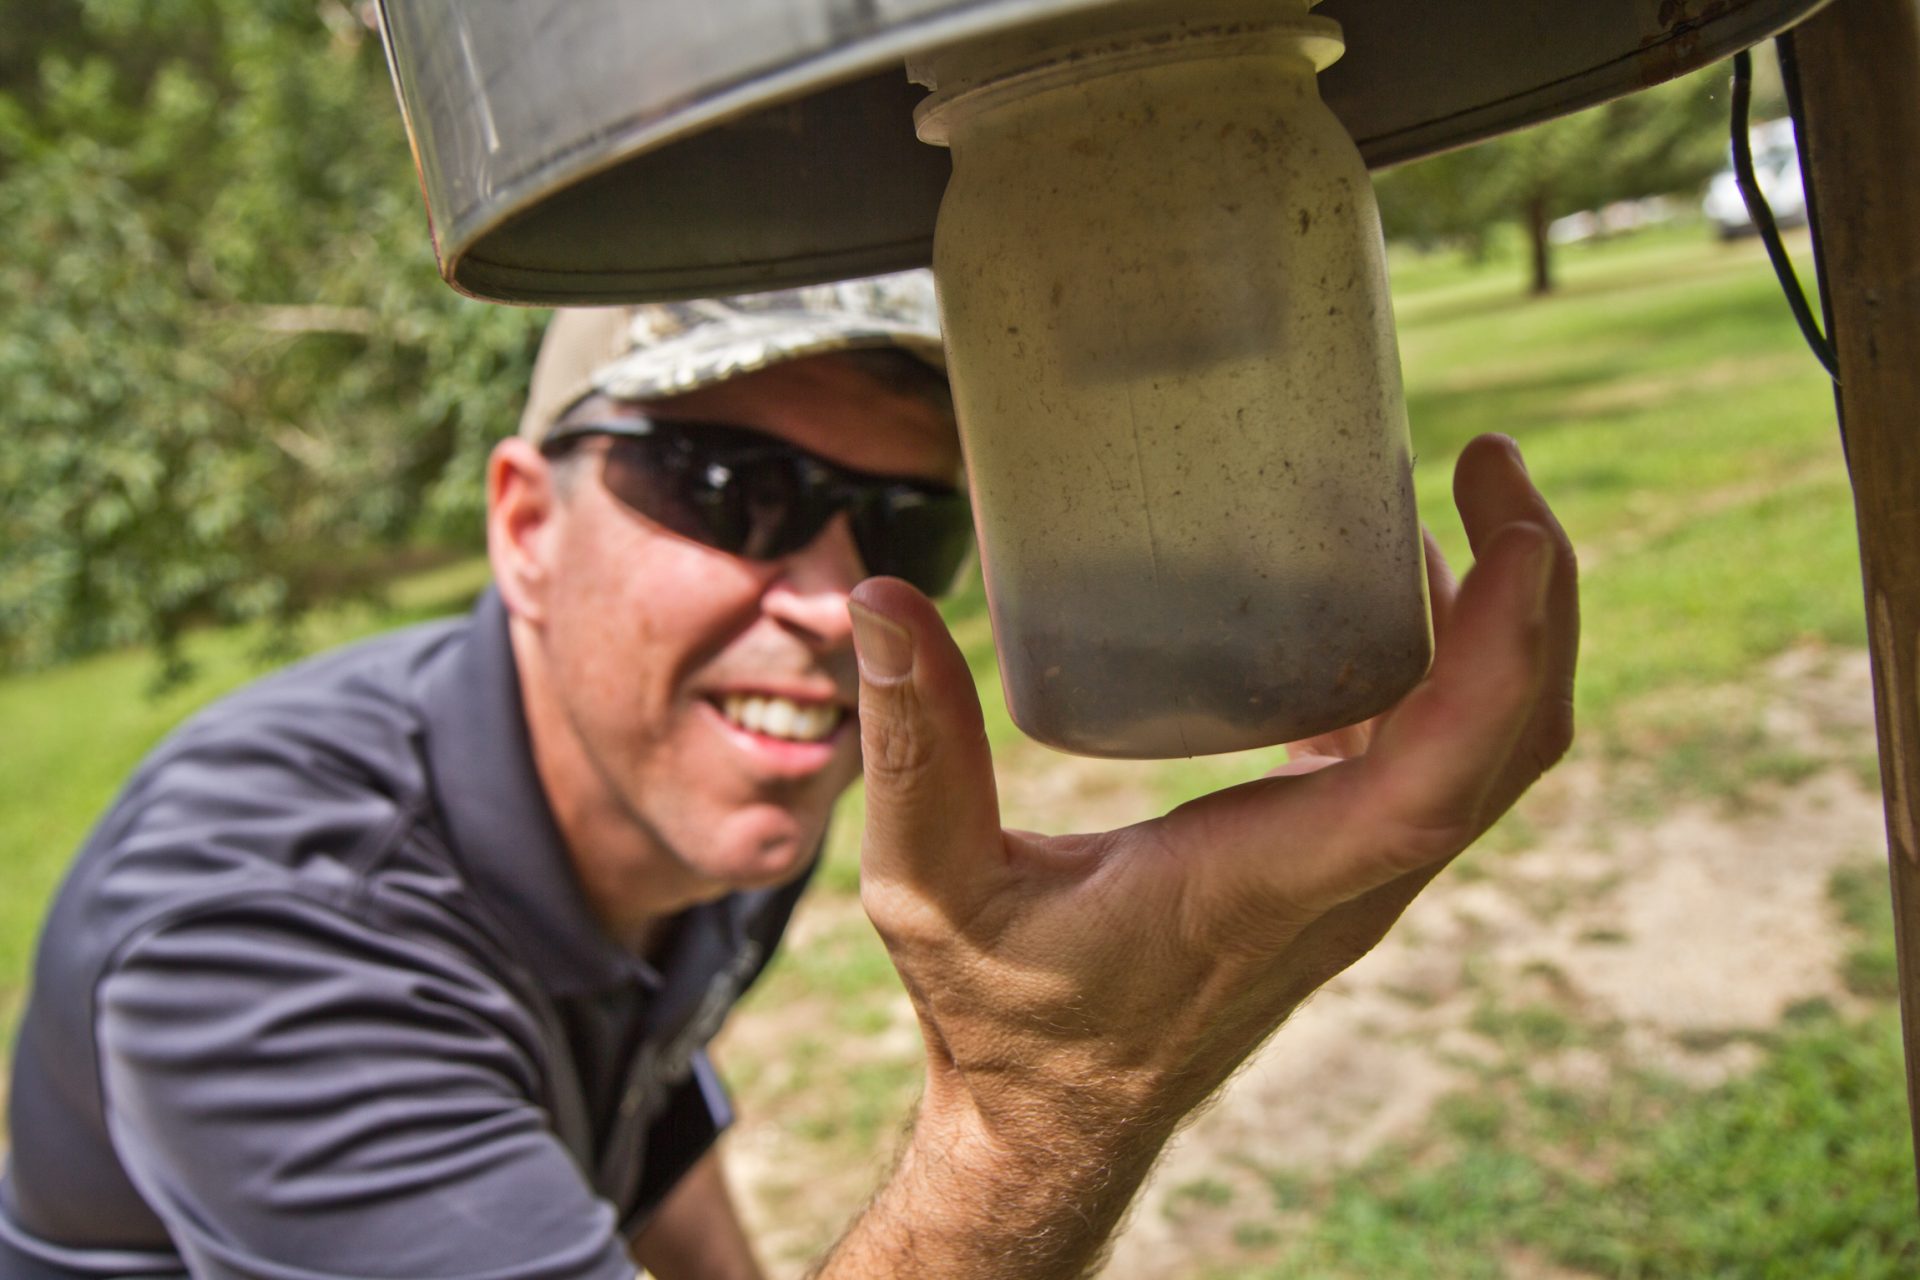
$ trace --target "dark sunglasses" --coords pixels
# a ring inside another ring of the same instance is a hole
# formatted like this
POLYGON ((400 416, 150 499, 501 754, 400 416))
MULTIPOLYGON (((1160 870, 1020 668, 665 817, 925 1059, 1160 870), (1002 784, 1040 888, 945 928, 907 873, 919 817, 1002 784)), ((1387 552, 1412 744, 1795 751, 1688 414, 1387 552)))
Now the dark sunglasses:
POLYGON ((540 446, 552 458, 585 439, 603 436, 611 441, 600 470, 611 495, 649 520, 705 546, 756 561, 775 560, 809 546, 835 515, 846 512, 857 549, 868 572, 902 578, 931 596, 950 590, 972 544, 971 512, 964 493, 909 479, 868 474, 842 467, 770 435, 744 427, 654 418, 560 424, 540 446))

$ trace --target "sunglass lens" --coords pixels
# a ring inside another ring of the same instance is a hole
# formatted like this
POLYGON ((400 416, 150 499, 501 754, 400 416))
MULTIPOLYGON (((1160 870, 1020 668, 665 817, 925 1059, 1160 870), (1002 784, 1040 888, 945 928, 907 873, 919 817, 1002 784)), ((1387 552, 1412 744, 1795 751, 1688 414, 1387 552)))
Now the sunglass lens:
POLYGON ((832 516, 832 507, 818 500, 819 495, 809 490, 797 468, 786 460, 761 459, 742 467, 738 480, 747 537, 740 554, 755 560, 772 560, 799 550, 812 541, 832 516))
POLYGON ((849 510, 861 558, 869 572, 900 577, 931 595, 949 591, 973 541, 970 511, 964 495, 923 491, 894 481, 849 489, 843 479, 794 451, 769 450, 763 444, 747 451, 726 443, 723 428, 705 427, 698 433, 613 438, 602 464, 603 481, 614 498, 671 532, 728 553, 764 562, 794 553, 811 543, 839 510, 849 510))
POLYGON ((742 488, 727 469, 698 453, 668 448, 657 441, 645 439, 615 439, 604 457, 603 481, 614 497, 646 518, 683 537, 733 554, 740 554, 750 541, 751 530, 742 488))
POLYGON ((973 532, 970 509, 964 495, 914 495, 904 501, 898 499, 869 509, 855 524, 863 559, 871 573, 900 577, 932 597, 950 591, 972 545, 973 532))

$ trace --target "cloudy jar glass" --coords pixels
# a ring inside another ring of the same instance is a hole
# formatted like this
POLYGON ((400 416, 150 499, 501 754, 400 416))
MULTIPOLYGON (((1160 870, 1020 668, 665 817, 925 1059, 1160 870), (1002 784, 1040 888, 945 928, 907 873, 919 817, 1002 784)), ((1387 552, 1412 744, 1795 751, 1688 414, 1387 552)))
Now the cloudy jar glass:
POLYGON ((1338 25, 1308 14, 1309 0, 1190 3, 1123 4, 1096 11, 1096 21, 921 59, 912 70, 935 90, 916 115, 921 138, 951 148, 954 174, 938 217, 934 263, 1002 676, 1015 723, 1041 742, 1096 757, 1174 757, 1270 745, 1356 722, 1389 707, 1425 673, 1432 639, 1408 435, 1377 209, 1358 150, 1317 94, 1316 72, 1340 53, 1338 25))

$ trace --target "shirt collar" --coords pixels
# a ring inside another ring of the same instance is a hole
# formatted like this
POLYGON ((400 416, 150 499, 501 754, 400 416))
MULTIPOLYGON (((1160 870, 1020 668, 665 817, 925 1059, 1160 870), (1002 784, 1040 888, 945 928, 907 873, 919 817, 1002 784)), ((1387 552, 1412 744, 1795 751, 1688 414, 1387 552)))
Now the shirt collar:
POLYGON ((475 607, 462 642, 447 647, 425 671, 421 698, 428 760, 442 823, 479 899, 510 930, 512 941, 545 987, 556 995, 578 994, 638 981, 650 986, 659 981, 648 965, 614 941, 593 917, 539 781, 534 764, 504 607, 496 588, 488 588, 475 607))

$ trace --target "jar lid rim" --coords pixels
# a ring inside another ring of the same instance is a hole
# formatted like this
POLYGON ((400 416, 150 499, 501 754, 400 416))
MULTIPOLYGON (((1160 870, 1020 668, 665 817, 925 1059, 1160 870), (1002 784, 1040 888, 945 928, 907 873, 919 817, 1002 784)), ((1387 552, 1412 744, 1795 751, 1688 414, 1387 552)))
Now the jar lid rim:
POLYGON ((1083 78, 1092 73, 1108 74, 1141 66, 1208 59, 1267 56, 1288 51, 1308 62, 1315 73, 1326 69, 1345 52, 1344 36, 1339 23, 1331 18, 1304 14, 1297 17, 1224 24, 1170 31, 1164 26, 1126 31, 1051 47, 985 74, 959 77, 935 87, 914 109, 916 132, 924 143, 947 145, 951 118, 949 109, 967 99, 970 106, 986 106, 1005 97, 1023 96, 1083 78))

